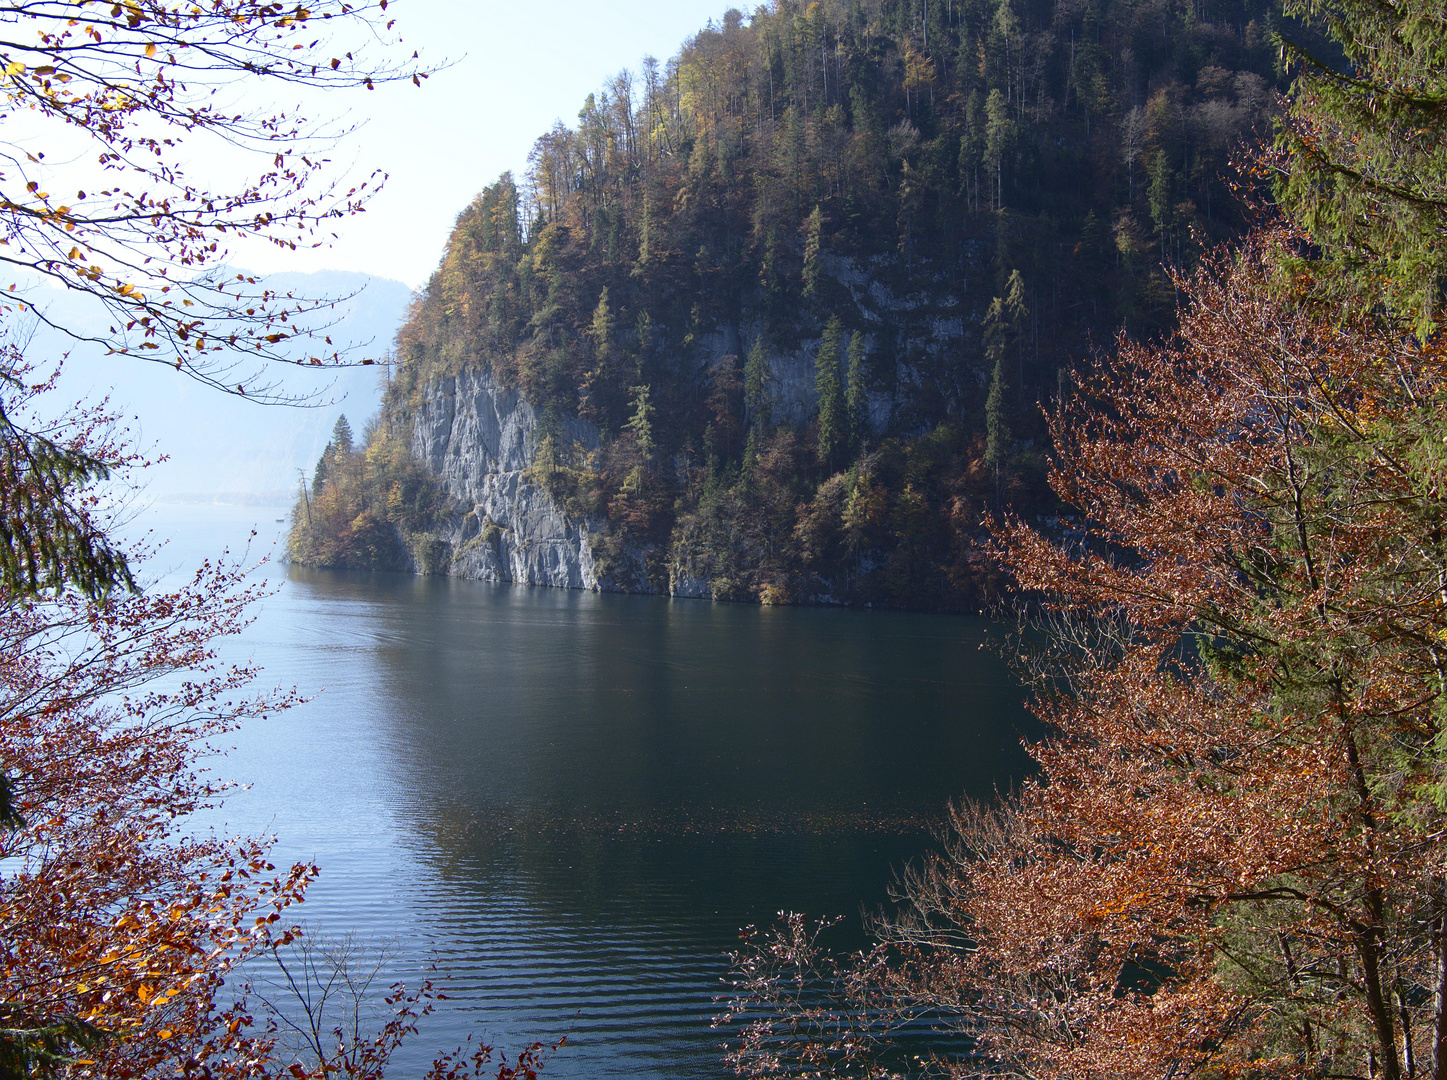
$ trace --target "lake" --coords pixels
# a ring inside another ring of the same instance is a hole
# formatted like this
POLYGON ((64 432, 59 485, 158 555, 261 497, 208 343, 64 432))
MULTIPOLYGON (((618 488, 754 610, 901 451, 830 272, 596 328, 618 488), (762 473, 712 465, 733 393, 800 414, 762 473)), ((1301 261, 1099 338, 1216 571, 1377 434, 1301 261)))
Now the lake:
MULTIPOLYGON (((1034 730, 1015 686, 987 643, 999 634, 984 619, 862 611, 744 606, 270 565, 260 571, 276 588, 243 639, 227 652, 262 664, 266 684, 295 685, 313 696, 304 706, 244 726, 217 771, 252 785, 229 798, 222 816, 233 831, 276 834, 275 860, 314 859, 323 869, 299 915, 314 933, 387 944, 383 976, 416 982, 430 961, 445 976, 448 999, 398 1060, 397 1075, 419 1075, 434 1049, 459 1043, 468 1033, 506 1048, 569 1036, 545 1074, 562 1078, 699 1078, 728 1076, 710 1020, 741 926, 771 923, 781 910, 847 916, 839 943, 862 944, 861 912, 885 905, 894 873, 927 850, 949 800, 965 792, 984 797, 1026 771, 1020 737, 1034 730)), ((268 549, 282 531, 283 509, 158 506, 144 520, 172 540, 158 564, 178 569, 259 532, 252 551, 268 549)))

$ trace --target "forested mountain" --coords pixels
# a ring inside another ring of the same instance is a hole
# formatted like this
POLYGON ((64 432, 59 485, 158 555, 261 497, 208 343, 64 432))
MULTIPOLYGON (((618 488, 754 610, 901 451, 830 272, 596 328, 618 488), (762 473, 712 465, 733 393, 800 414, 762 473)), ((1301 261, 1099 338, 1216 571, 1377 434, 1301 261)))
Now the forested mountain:
POLYGON ((1177 299, 1164 265, 1189 266, 1204 248, 1237 234, 1246 222, 1230 160, 1267 133, 1279 90, 1270 5, 1254 0, 781 0, 748 16, 732 10, 686 44, 675 59, 618 75, 583 104, 575 128, 558 124, 535 143, 526 177, 502 176, 461 213, 438 268, 398 337, 399 371, 388 400, 389 422, 407 424, 440 378, 479 369, 520 392, 542 417, 532 476, 571 517, 595 522, 594 554, 615 588, 666 588, 681 577, 706 581, 714 597, 821 598, 939 608, 972 606, 986 584, 975 555, 981 519, 1005 504, 1046 513, 1040 406, 1059 392, 1067 368, 1124 331, 1147 337, 1172 324, 1177 299), (588 453, 561 434, 573 415, 597 425, 602 445, 588 453))

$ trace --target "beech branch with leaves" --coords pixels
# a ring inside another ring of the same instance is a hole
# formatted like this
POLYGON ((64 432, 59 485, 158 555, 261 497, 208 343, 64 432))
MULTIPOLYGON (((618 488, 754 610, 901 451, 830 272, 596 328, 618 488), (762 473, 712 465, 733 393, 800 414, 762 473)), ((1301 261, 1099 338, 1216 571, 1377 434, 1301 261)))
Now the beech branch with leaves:
POLYGON ((349 128, 320 126, 296 114, 235 103, 255 98, 259 82, 300 89, 362 88, 428 77, 417 61, 372 60, 372 52, 395 47, 386 0, 373 4, 323 0, 308 6, 223 0, 194 4, 149 0, 43 0, 0 5, 0 121, 11 134, 0 152, 0 263, 8 267, 17 304, 24 306, 27 286, 42 280, 100 301, 114 320, 107 334, 94 336, 31 308, 41 321, 117 352, 166 363, 220 389, 270 398, 284 397, 247 360, 317 365, 343 362, 343 354, 326 334, 329 300, 279 293, 250 276, 220 273, 230 243, 251 236, 290 250, 324 243, 329 225, 359 211, 384 178, 376 172, 352 184, 329 177, 328 150, 349 128), (259 162, 254 177, 219 191, 191 175, 186 163, 202 147, 259 162), (58 150, 72 151, 77 134, 96 155, 94 170, 54 162, 58 150))

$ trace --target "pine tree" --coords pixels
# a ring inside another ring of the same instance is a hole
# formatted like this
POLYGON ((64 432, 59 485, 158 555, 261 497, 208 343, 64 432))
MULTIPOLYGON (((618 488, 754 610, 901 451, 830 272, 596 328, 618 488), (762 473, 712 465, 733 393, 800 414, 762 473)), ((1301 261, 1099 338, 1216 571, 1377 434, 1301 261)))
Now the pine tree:
POLYGON ((998 482, 998 475, 1005 460, 1011 440, 1011 435, 1006 414, 1005 398, 1007 377, 1005 373, 1003 356, 996 360, 990 381, 985 408, 986 430, 986 444, 985 465, 995 474, 998 482))
POLYGON ((1361 310, 1382 304, 1413 323, 1423 339, 1440 324, 1441 284, 1447 277, 1447 116, 1441 104, 1447 97, 1447 27, 1439 4, 1394 4, 1355 0, 1288 0, 1286 14, 1322 24, 1345 58, 1345 67, 1293 40, 1283 40, 1285 55, 1297 73, 1290 109, 1278 128, 1275 197, 1320 246, 1324 256, 1314 269, 1326 272, 1333 291, 1361 310))
POLYGON ((1173 171, 1164 150, 1158 150, 1153 158, 1150 167, 1150 183, 1148 191, 1149 211, 1163 249, 1165 245, 1165 236, 1171 225, 1171 184, 1173 171))
POLYGON ((1023 331, 1028 312, 1024 299, 1023 279, 1018 270, 1013 270, 1007 278, 1004 297, 994 297, 983 322, 984 328, 985 361, 992 371, 1000 370, 1000 366, 1013 351, 1023 381, 1023 331))
POLYGON ((609 305, 609 293, 606 285, 601 292, 599 300, 592 317, 591 332, 596 357, 601 368, 610 357, 613 339, 613 319, 609 305))
POLYGON ((839 367, 843 330, 842 324, 837 316, 831 316, 816 355, 815 387, 819 402, 818 425, 818 453, 820 461, 828 467, 834 467, 847 437, 847 418, 843 388, 841 384, 839 367))
POLYGON ((652 453, 654 446, 651 419, 654 409, 650 401, 650 387, 646 385, 632 387, 634 398, 634 413, 624 426, 629 431, 633 433, 639 450, 645 457, 652 453))
POLYGON ((350 454, 353 447, 353 435, 351 427, 345 415, 341 414, 333 427, 332 446, 341 454, 350 454))
POLYGON ((533 468, 536 474, 546 482, 554 477, 560 464, 561 423, 557 407, 551 403, 544 408, 537 426, 538 441, 533 461, 533 468))
POLYGON ((850 446, 857 452, 862 446, 869 433, 868 424, 868 392, 865 368, 865 345, 862 333, 857 331, 852 334, 848 350, 848 360, 846 398, 850 446))
POLYGON ((746 479, 751 476, 757 466, 759 451, 759 438, 758 429, 751 427, 746 440, 743 454, 741 470, 743 475, 746 479))
POLYGON ((817 292, 820 270, 821 235, 823 219, 820 207, 816 205, 807 220, 805 244, 803 254, 803 296, 814 297, 817 292))
POLYGON ((314 469, 312 483, 312 495, 320 495, 324 489, 331 470, 331 465, 336 454, 336 442, 329 442, 319 458, 314 469))

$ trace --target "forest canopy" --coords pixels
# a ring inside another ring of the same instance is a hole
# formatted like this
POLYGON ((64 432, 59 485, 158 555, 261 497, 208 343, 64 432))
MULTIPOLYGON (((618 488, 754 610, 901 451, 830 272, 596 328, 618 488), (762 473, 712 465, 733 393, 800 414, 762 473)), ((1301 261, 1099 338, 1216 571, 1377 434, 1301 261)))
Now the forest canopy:
POLYGON ((1024 0, 832 0, 731 11, 687 42, 675 58, 620 73, 583 103, 575 126, 559 124, 536 140, 524 176, 502 175, 466 207, 398 339, 399 371, 389 390, 388 414, 404 427, 436 380, 471 368, 519 390, 539 414, 588 420, 603 440, 594 453, 553 442, 537 479, 569 515, 592 523, 596 557, 610 588, 665 589, 681 575, 705 581, 716 598, 829 599, 948 609, 977 607, 994 588, 979 555, 982 519, 1007 502, 1048 513, 1040 406, 1060 394, 1067 366, 1124 328, 1146 338, 1173 325, 1178 295, 1165 265, 1191 265, 1205 248, 1240 233, 1247 221, 1232 156, 1268 137, 1283 77, 1272 33, 1283 17, 1271 4, 1024 0), (650 413, 646 448, 635 425, 642 387, 650 413))

